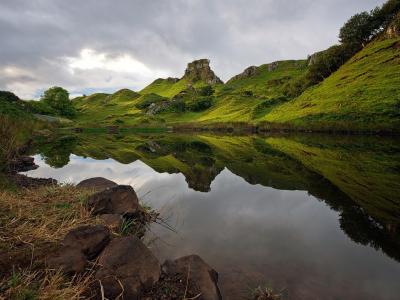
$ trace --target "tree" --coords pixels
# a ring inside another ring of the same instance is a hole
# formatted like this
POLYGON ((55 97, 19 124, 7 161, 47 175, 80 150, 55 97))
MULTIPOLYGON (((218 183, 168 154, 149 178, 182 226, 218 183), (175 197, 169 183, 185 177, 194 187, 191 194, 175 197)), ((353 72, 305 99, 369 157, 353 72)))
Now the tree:
POLYGON ((59 113, 60 115, 69 117, 74 115, 75 114, 75 110, 73 106, 71 101, 69 99, 69 95, 68 91, 60 87, 52 87, 45 91, 41 98, 41 102, 42 101, 49 106, 59 113))
POLYGON ((340 30, 340 35, 339 33, 340 43, 350 45, 356 47, 360 47, 365 45, 371 38, 374 27, 376 26, 372 16, 367 12, 362 12, 351 17, 344 25, 340 30))
POLYGON ((7 91, 0 91, 0 101, 14 102, 18 102, 19 100, 18 95, 17 97, 14 93, 7 91))

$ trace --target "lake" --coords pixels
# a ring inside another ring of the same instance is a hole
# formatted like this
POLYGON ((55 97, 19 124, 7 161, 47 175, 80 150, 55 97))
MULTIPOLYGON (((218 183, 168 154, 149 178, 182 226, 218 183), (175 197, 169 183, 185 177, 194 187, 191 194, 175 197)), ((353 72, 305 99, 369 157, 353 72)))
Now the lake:
POLYGON ((87 178, 101 176, 122 184, 132 185, 143 202, 160 211, 162 217, 175 231, 154 223, 146 238, 146 242, 162 260, 197 253, 219 272, 219 283, 224 299, 250 299, 252 290, 258 286, 268 286, 280 291, 289 299, 400 299, 400 142, 396 139, 377 137, 296 135, 278 136, 240 136, 201 134, 169 134, 79 134, 38 141, 32 153, 39 168, 26 174, 33 177, 51 177, 66 183, 76 183, 87 178))

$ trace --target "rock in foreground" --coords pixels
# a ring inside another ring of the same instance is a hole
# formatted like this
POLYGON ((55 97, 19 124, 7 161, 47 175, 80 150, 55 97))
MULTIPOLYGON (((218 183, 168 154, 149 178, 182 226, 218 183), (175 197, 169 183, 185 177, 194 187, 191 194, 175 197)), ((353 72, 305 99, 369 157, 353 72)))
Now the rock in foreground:
POLYGON ((137 212, 139 205, 137 196, 134 190, 131 186, 119 185, 97 193, 89 197, 88 202, 89 207, 94 215, 101 214, 118 214, 124 216, 133 216, 137 212))
POLYGON ((217 285, 218 279, 218 273, 213 269, 202 259, 197 255, 192 255, 184 257, 174 260, 175 261, 167 260, 163 265, 163 271, 167 274, 171 276, 178 274, 184 275, 185 277, 189 276, 189 280, 195 284, 197 291, 200 295, 197 299, 202 300, 218 300, 222 299, 219 289, 217 285))
POLYGON ((148 289, 159 280, 161 269, 159 262, 149 249, 137 238, 133 236, 119 238, 113 239, 109 245, 104 250, 99 259, 100 268, 97 272, 95 276, 101 283, 104 289, 105 296, 110 299, 114 299, 122 294, 124 299, 137 299, 142 289, 148 289))

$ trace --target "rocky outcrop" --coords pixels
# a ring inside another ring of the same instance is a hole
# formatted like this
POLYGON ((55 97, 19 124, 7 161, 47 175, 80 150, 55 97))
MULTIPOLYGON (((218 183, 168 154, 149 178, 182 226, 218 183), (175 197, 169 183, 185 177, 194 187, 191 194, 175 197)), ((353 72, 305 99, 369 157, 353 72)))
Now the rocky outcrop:
POLYGON ((88 202, 88 206, 92 213, 96 215, 101 214, 116 214, 128 217, 133 216, 137 212, 139 205, 137 196, 135 192, 131 186, 119 185, 97 193, 89 197, 88 202))
POLYGON ((211 62, 207 59, 199 59, 201 60, 196 60, 188 64, 183 79, 187 79, 191 82, 201 81, 205 81, 206 83, 211 85, 216 84, 221 84, 223 83, 221 79, 217 77, 213 71, 211 69, 209 63, 211 62))
POLYGON ((243 72, 231 78, 227 83, 232 82, 230 81, 235 81, 235 80, 247 78, 255 76, 258 72, 258 67, 254 66, 249 66, 251 67, 246 68, 243 72))
POLYGON ((114 239, 105 249, 98 260, 101 267, 96 273, 95 277, 101 282, 105 292, 105 296, 109 299, 114 299, 120 295, 125 299, 138 299, 141 290, 150 288, 159 280, 161 269, 159 262, 149 249, 137 238, 133 236, 114 239))
POLYGON ((79 188, 84 188, 93 189, 98 191, 102 191, 116 186, 118 185, 114 182, 105 178, 101 177, 93 177, 95 178, 91 178, 84 180, 77 184, 78 189, 79 188))
POLYGON ((167 260, 163 265, 163 270, 167 275, 173 276, 177 274, 180 274, 186 277, 189 276, 189 280, 194 283, 200 296, 199 296, 198 300, 218 300, 222 299, 217 283, 218 281, 218 273, 213 269, 202 259, 197 255, 192 255, 184 257, 174 260, 175 261, 167 260))

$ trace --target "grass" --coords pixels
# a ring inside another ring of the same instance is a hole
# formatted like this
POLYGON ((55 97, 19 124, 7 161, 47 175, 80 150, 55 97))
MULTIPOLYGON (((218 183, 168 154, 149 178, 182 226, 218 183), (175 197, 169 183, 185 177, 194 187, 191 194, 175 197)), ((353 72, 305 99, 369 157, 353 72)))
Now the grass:
MULTIPOLYGON (((0 299, 54 299, 81 299, 93 281, 93 271, 90 267, 82 274, 71 277, 65 276, 57 270, 46 269, 45 262, 46 256, 57 248, 58 244, 70 230, 82 225, 102 224, 102 220, 92 215, 86 206, 86 199, 95 192, 90 189, 80 189, 70 185, 59 186, 55 185, 14 191, 0 190, 0 299)), ((143 236, 148 222, 154 221, 158 215, 148 207, 144 207, 140 217, 134 220, 125 220, 122 226, 113 234, 118 235, 135 235, 139 237, 143 236)))
POLYGON ((26 189, 16 192, 0 191, 0 274, 0 298, 9 299, 80 299, 91 279, 87 275, 79 277, 69 278, 56 271, 47 270, 44 265, 44 259, 49 252, 55 249, 58 243, 70 229, 80 225, 98 223, 97 219, 91 216, 85 208, 85 200, 91 191, 78 189, 73 186, 51 186, 34 189, 26 189))
POLYGON ((310 128, 352 128, 356 130, 392 130, 397 131, 400 124, 400 100, 399 96, 400 78, 400 38, 395 39, 377 40, 368 45, 337 71, 320 84, 308 90, 298 98, 279 106, 274 109, 262 119, 270 122, 287 123, 310 128))

